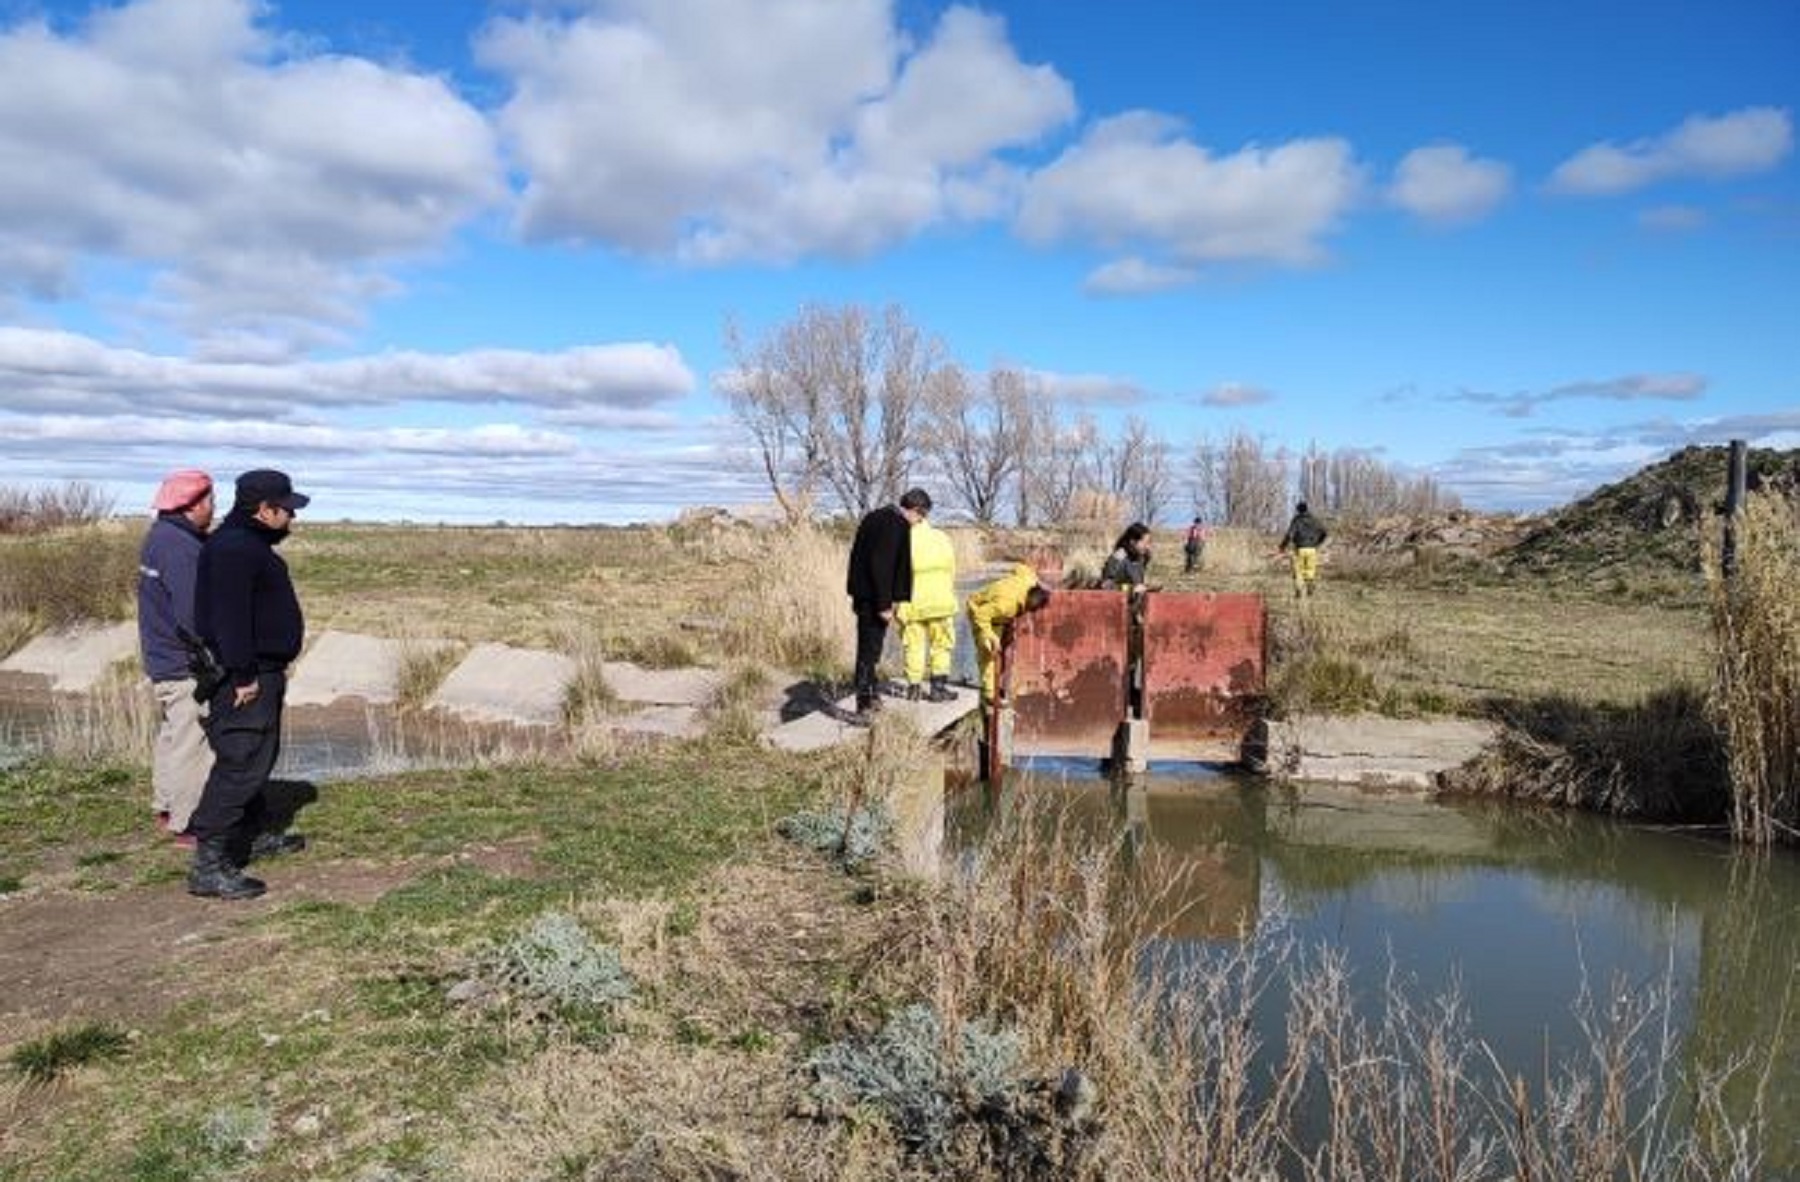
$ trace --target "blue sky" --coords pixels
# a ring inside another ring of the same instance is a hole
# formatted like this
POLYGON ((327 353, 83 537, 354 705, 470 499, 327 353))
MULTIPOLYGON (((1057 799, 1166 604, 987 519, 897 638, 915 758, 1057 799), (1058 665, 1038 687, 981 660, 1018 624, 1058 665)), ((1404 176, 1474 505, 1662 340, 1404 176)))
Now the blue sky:
POLYGON ((963 6, 908 0, 539 0, 535 3, 152 0, 102 5, 0 1, 0 484, 96 481, 135 511, 167 468, 288 468, 322 517, 615 522, 666 519, 688 504, 743 505, 765 497, 718 392, 728 318, 758 337, 815 303, 899 304, 972 372, 1007 364, 1105 427, 1137 414, 1182 458, 1197 441, 1243 430, 1281 447, 1366 448, 1487 508, 1552 507, 1693 442, 1800 447, 1800 172, 1793 145, 1800 94, 1800 4, 1725 2, 1020 2, 963 6))

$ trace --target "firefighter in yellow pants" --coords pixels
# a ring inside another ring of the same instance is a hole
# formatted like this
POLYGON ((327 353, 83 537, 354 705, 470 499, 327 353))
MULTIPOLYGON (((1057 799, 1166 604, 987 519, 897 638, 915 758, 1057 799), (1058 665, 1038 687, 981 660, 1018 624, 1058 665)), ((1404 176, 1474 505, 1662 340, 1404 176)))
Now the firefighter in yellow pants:
POLYGON ((1018 563, 1006 575, 976 591, 968 598, 967 611, 980 672, 983 706, 992 708, 997 696, 997 670, 1004 633, 1018 616, 1039 609, 1049 601, 1050 591, 1040 583, 1036 570, 1028 564, 1018 563))
POLYGON ((954 621, 957 605, 955 593, 956 563, 954 547, 949 536, 923 519, 909 531, 913 581, 912 600, 895 605, 895 619, 900 623, 906 682, 905 696, 912 700, 949 701, 956 696, 947 686, 955 640, 954 621), (923 685, 929 665, 930 687, 928 693, 923 685))

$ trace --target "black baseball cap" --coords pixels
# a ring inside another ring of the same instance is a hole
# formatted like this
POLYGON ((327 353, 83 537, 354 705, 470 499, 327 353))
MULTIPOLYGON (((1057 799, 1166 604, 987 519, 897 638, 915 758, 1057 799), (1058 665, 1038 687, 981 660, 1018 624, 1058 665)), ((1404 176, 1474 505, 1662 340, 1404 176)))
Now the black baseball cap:
POLYGON ((244 472, 236 479, 236 504, 243 506, 254 506, 264 503, 273 504, 293 512, 306 507, 310 502, 310 497, 295 491, 288 475, 282 471, 270 469, 259 469, 244 472))

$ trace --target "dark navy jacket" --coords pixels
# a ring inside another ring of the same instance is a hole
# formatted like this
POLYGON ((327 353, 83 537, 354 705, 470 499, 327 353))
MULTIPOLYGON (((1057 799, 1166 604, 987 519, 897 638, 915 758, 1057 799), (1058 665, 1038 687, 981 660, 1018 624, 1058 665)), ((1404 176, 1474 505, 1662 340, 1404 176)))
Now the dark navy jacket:
POLYGON ((287 534, 261 525, 249 511, 234 508, 219 529, 207 540, 199 559, 195 612, 198 634, 211 645, 236 685, 251 684, 258 672, 286 669, 299 654, 304 638, 304 619, 287 567, 274 548, 287 534))
POLYGON ((848 568, 846 587, 855 611, 876 614, 891 609, 895 603, 910 601, 913 591, 913 575, 910 542, 911 522, 897 506, 886 506, 869 512, 860 522, 854 538, 848 568))
POLYGON ((152 681, 171 681, 189 678, 188 651, 177 635, 177 625, 194 635, 196 570, 205 538, 182 512, 160 513, 147 532, 141 551, 137 601, 141 656, 145 672, 152 681))

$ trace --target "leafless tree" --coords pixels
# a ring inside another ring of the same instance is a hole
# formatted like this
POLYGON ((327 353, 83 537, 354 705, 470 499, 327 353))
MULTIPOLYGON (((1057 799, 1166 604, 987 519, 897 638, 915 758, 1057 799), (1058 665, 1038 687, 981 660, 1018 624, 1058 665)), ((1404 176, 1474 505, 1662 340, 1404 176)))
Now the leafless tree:
POLYGON ((1460 507, 1460 499, 1437 484, 1429 475, 1412 476, 1363 449, 1343 448, 1327 453, 1315 443, 1310 445, 1300 462, 1299 495, 1317 508, 1349 518, 1365 520, 1387 515, 1432 513, 1460 507))
POLYGON ((953 492, 979 524, 994 524, 1009 485, 1019 477, 1032 423, 1031 391, 1024 375, 1007 368, 994 369, 978 389, 961 367, 952 365, 939 370, 929 392, 928 450, 953 492))
MULTIPOLYGON (((1055 515, 1047 512, 1042 500, 1047 493, 1054 494, 1053 486, 1069 483, 1065 480, 1049 478, 1046 466, 1064 450, 1059 437, 1062 433, 1061 410, 1054 395, 1040 383, 1027 382, 1019 420, 1018 439, 1020 463, 1013 485, 1015 493, 1015 524, 1021 528, 1029 528, 1055 520, 1055 515)), ((1065 509, 1067 493, 1061 499, 1065 509)))
POLYGON ((1280 529, 1286 520, 1289 458, 1284 449, 1271 449, 1263 440, 1240 431, 1220 442, 1205 438, 1196 445, 1193 456, 1193 490, 1196 513, 1228 526, 1268 530, 1280 529))
POLYGON ((822 487, 846 511, 860 514, 901 494, 923 440, 925 395, 942 367, 942 347, 913 324, 903 309, 892 305, 876 316, 856 304, 837 307, 810 305, 760 343, 746 344, 733 327, 728 327, 726 344, 737 370, 725 386, 734 413, 750 434, 775 497, 792 520, 805 515, 822 487))
POLYGON ((1091 480, 1092 458, 1099 440, 1098 428, 1090 416, 1079 416, 1072 422, 1064 423, 1051 405, 1037 425, 1041 433, 1033 435, 1023 474, 1021 499, 1028 498, 1032 514, 1030 524, 1047 524, 1065 521, 1077 494, 1087 488, 1091 480))

